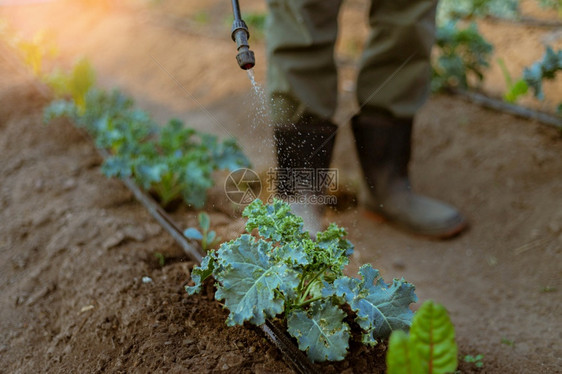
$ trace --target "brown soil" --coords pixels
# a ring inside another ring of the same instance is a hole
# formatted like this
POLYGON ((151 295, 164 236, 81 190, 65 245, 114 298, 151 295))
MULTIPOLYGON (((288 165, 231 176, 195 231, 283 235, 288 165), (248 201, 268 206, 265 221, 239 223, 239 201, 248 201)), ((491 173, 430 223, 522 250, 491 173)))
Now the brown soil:
MULTIPOLYGON (((0 372, 274 372, 290 372, 277 351, 252 327, 225 328, 225 314, 208 289, 201 297, 187 297, 183 290, 191 267, 171 239, 154 222, 118 181, 105 179, 97 169, 101 161, 90 143, 67 122, 41 126, 41 107, 45 103, 15 71, 0 60, 0 300, 0 372), (167 256, 165 267, 158 266, 156 251, 167 256), (149 276, 153 282, 143 283, 142 276, 149 276)), ((352 260, 353 270, 369 261, 379 268, 386 279, 402 276, 416 284, 420 300, 433 299, 446 305, 456 326, 462 373, 558 373, 562 364, 560 304, 562 265, 562 144, 558 130, 483 109, 451 97, 435 96, 429 102, 418 117, 412 175, 417 190, 453 203, 469 216, 472 229, 453 241, 437 242, 406 235, 386 223, 371 221, 360 208, 330 213, 328 219, 348 228, 357 250, 352 260), (462 362, 463 355, 485 354, 483 370, 462 362)), ((53 29, 62 55, 57 63, 68 64, 79 55, 89 56, 104 87, 118 86, 136 97, 140 105, 158 118, 180 117, 193 127, 237 136, 261 174, 273 165, 268 126, 254 124, 264 120, 256 113, 248 79, 235 67, 233 47, 224 20, 230 12, 228 2, 214 0, 186 6, 163 0, 161 7, 144 8, 63 2, 29 7, 0 8, 12 25, 29 36, 39 29, 53 29), (198 24, 186 22, 204 11, 209 20, 198 24), (253 123, 250 137, 247 123, 253 123)), ((494 35, 506 61, 514 61, 513 74, 543 54, 538 30, 512 31, 513 26, 485 25, 486 32, 494 35), (527 37, 524 55, 512 41, 513 31, 527 37)), ((360 176, 347 121, 353 111, 352 93, 344 90, 337 120, 341 125, 335 158, 343 187, 355 191, 360 176)), ((225 240, 241 232, 243 222, 217 210, 227 211, 219 182, 209 204, 213 225, 225 240)), ((352 359, 322 368, 328 372, 373 372, 383 364, 379 351, 354 350, 352 359)), ((353 55, 362 32, 360 27, 344 32, 339 49, 344 61, 353 55)), ((364 10, 363 1, 350 1, 341 20, 355 25, 364 10)), ((253 45, 260 64, 256 72, 259 82, 264 80, 264 44, 259 40, 253 45)), ((559 79, 547 87, 548 105, 562 100, 559 79)), ((173 216, 185 226, 195 224, 195 212, 183 210, 173 216)), ((493 70, 486 87, 494 94, 502 90, 498 71, 493 70)), ((341 78, 344 89, 354 75, 354 66, 344 62, 341 78)), ((248 1, 244 10, 263 10, 263 2, 248 1)))

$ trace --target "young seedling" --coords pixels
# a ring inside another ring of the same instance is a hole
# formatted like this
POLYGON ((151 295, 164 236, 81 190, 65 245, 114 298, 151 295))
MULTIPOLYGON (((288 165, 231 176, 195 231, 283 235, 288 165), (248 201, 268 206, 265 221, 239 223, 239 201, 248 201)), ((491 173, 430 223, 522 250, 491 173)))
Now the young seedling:
POLYGON ((483 361, 484 356, 481 354, 477 354, 476 356, 470 355, 466 355, 464 358, 464 362, 469 363, 474 363, 474 366, 478 368, 482 368, 483 366, 484 365, 482 359, 483 361))
POLYGON ((514 341, 504 337, 502 337, 501 340, 501 344, 507 345, 508 346, 513 347, 515 346, 515 342, 514 341))
POLYGON ((159 266, 162 267, 164 266, 166 261, 166 257, 162 253, 158 252, 156 252, 155 251, 154 256, 158 262, 159 266))
POLYGON ((201 246, 204 251, 208 251, 209 249, 214 247, 220 242, 221 238, 216 236, 216 232, 214 230, 210 230, 210 218, 208 214, 204 212, 198 214, 198 219, 200 230, 196 228, 192 227, 189 228, 184 231, 184 236, 188 238, 193 240, 197 240, 201 241, 201 246))

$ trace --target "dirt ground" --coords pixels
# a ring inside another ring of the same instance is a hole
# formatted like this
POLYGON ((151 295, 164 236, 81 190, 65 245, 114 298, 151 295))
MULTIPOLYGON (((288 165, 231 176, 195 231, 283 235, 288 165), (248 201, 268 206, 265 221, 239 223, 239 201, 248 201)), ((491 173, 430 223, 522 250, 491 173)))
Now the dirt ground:
MULTIPOLYGON (((0 327, 0 372, 243 372, 289 372, 276 350, 254 328, 225 328, 224 313, 209 292, 198 298, 187 297, 183 290, 190 269, 181 252, 118 181, 105 179, 97 169, 101 161, 90 143, 64 121, 48 127, 41 125, 41 108, 44 102, 10 66, 0 65, 0 327), (159 266, 154 253, 164 253, 168 259, 164 268, 159 266), (148 276, 152 281, 144 284, 141 277, 148 276)), ((452 241, 438 242, 410 236, 383 222, 370 220, 361 208, 352 207, 328 214, 327 220, 347 227, 356 249, 351 271, 368 261, 381 270, 385 279, 403 276, 416 285, 420 300, 433 299, 447 306, 456 328, 461 358, 468 354, 485 356, 482 370, 461 362, 461 373, 562 373, 562 324, 560 306, 562 302, 562 141, 559 130, 480 108, 452 97, 434 96, 417 117, 412 177, 417 191, 455 203, 470 219, 470 230, 452 241)), ((235 48, 228 35, 229 2, 215 0, 186 5, 170 1, 144 7, 66 1, 29 7, 0 7, 0 15, 28 37, 38 30, 50 29, 61 52, 57 63, 67 65, 83 54, 95 65, 100 85, 109 88, 116 86, 135 97, 139 105, 159 119, 180 118, 191 126, 222 135, 235 134, 261 174, 274 165, 269 129, 245 74, 234 65, 235 48)), ((341 69, 341 103, 336 120, 340 124, 334 166, 339 169, 342 188, 356 191, 360 174, 347 121, 355 109, 351 89, 355 68, 349 60, 357 54, 364 27, 343 28, 338 53, 341 69)), ((546 31, 491 24, 482 25, 514 72, 540 57, 546 31)), ((362 352, 349 363, 324 368, 328 372, 374 372, 365 362, 376 359, 378 352, 362 352)), ((214 211, 213 222, 223 239, 231 238, 241 231, 242 221, 214 211)), ((355 25, 365 8, 364 1, 347 1, 341 23, 355 25)), ((527 100, 529 104, 545 109, 562 100, 560 78, 546 87, 547 104, 527 100)), ((252 45, 258 59, 257 80, 264 82, 264 42, 258 38, 252 45)), ((485 86, 493 95, 504 89, 495 66, 485 86)), ((186 226, 194 223, 195 212, 182 211, 174 217, 186 226)), ((264 1, 244 1, 244 11, 264 11, 264 1)), ((210 201, 222 201, 221 188, 216 188, 210 201)))

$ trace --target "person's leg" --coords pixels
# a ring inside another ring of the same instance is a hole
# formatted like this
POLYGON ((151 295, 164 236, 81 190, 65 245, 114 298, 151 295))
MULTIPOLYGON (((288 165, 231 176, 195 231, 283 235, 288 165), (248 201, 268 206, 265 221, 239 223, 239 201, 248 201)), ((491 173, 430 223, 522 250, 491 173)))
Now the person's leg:
POLYGON ((302 201, 291 205, 294 213, 304 218, 304 228, 313 236, 322 229, 322 206, 313 204, 307 202, 311 195, 318 193, 314 185, 316 178, 300 179, 302 175, 314 175, 321 170, 329 167, 337 127, 330 121, 335 111, 337 99, 337 73, 333 55, 337 32, 337 17, 341 0, 268 0, 269 14, 266 25, 268 64, 267 80, 269 96, 271 100, 272 118, 275 128, 274 134, 277 148, 278 172, 282 174, 283 182, 277 181, 277 192, 287 200, 302 201))
POLYGON ((325 120, 330 120, 335 111, 337 98, 337 73, 333 55, 337 32, 337 17, 342 0, 267 0, 269 11, 266 23, 267 56, 268 60, 267 81, 268 94, 272 102, 272 116, 275 124, 296 123, 305 112, 325 120))
POLYGON ((430 56, 435 37, 435 11, 438 0, 372 0, 369 16, 369 22, 371 30, 361 61, 357 85, 357 98, 363 114, 377 114, 381 112, 397 118, 413 118, 416 113, 426 100, 429 92, 431 75, 430 56))
POLYGON ((368 192, 367 207, 412 232, 433 237, 449 237, 461 231, 466 225, 463 217, 456 209, 442 202, 414 193, 411 188, 408 176, 408 165, 410 160, 413 117, 427 98, 430 82, 430 53, 434 41, 436 0, 373 0, 370 12, 371 33, 362 60, 358 81, 357 95, 361 110, 352 120, 352 126, 368 192))

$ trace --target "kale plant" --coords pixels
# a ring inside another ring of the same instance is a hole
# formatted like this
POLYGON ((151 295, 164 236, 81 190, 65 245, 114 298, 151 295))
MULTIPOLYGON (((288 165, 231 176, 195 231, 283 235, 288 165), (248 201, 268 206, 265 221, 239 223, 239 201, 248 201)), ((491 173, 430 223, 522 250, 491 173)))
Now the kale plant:
POLYGON ((486 41, 479 32, 475 23, 470 24, 468 27, 462 29, 458 28, 458 22, 452 21, 438 28, 436 36, 436 46, 440 49, 439 54, 433 65, 432 89, 435 91, 448 87, 456 87, 467 88, 469 84, 468 76, 472 75, 479 81, 483 81, 483 70, 489 66, 489 61, 494 47, 486 41))
POLYGON ((396 330, 408 330, 413 314, 408 306, 417 300, 412 284, 396 279, 389 285, 380 278, 379 271, 368 265, 361 266, 359 279, 344 276, 344 270, 353 251, 353 245, 346 238, 347 232, 333 223, 313 240, 307 232, 303 231, 303 220, 291 212, 289 205, 277 199, 269 206, 256 199, 244 210, 243 215, 248 218, 246 225, 247 233, 234 240, 222 244, 219 249, 210 251, 200 266, 193 268, 192 279, 195 284, 185 288, 190 295, 199 292, 204 281, 212 275, 216 281, 216 300, 224 300, 225 306, 230 312, 226 322, 228 326, 241 325, 247 321, 256 325, 262 325, 267 318, 278 317, 286 321, 289 334, 297 339, 300 350, 306 351, 311 361, 343 360, 349 347, 350 327, 344 320, 347 316, 344 306, 348 305, 355 315, 355 321, 362 330, 363 343, 373 346, 396 330), (251 234, 255 229, 257 236, 251 234))
POLYGON ((543 80, 550 80, 554 79, 558 71, 562 71, 562 49, 555 52, 550 46, 547 46, 545 52, 541 60, 536 62, 529 67, 524 69, 523 75, 523 79, 529 87, 533 89, 535 97, 539 99, 544 99, 544 93, 542 87, 543 80))

